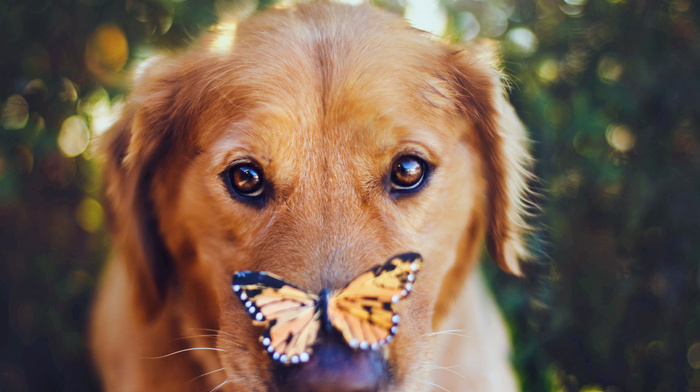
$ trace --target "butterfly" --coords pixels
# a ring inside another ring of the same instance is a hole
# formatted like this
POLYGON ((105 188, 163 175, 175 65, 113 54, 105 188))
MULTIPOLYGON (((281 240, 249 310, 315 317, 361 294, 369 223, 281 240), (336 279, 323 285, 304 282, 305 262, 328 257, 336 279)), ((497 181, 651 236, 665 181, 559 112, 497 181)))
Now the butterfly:
POLYGON ((247 310, 255 325, 266 327, 260 338, 262 344, 273 360, 286 365, 308 362, 321 328, 335 328, 341 334, 348 345, 355 350, 375 350, 392 340, 397 331, 400 318, 392 307, 410 293, 422 264, 422 257, 416 253, 408 253, 395 256, 360 275, 340 290, 335 291, 323 290, 317 295, 294 285, 271 273, 250 271, 237 272, 233 277, 232 288, 247 310))

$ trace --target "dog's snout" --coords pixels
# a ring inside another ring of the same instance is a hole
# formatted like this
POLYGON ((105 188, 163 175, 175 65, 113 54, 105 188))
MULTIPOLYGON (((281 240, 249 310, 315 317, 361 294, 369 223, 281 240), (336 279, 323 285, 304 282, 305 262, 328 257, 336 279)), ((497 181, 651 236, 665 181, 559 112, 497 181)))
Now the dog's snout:
POLYGON ((382 390, 388 384, 388 375, 386 362, 380 352, 372 350, 364 351, 354 351, 339 341, 326 341, 317 345, 309 363, 297 366, 281 367, 277 372, 277 382, 280 391, 301 392, 376 392, 382 390))

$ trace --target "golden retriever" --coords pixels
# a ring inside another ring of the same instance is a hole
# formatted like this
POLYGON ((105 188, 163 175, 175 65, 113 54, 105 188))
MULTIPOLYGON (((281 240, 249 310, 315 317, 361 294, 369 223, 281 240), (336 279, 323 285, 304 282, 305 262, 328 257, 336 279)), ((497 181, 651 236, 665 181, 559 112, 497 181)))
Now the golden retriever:
POLYGON ((519 264, 526 253, 521 237, 524 230, 522 206, 530 161, 524 128, 505 97, 502 77, 488 48, 458 48, 439 42, 396 16, 367 5, 357 7, 322 2, 272 10, 211 35, 183 53, 155 60, 136 76, 123 116, 105 137, 105 194, 114 253, 102 278, 93 310, 90 343, 106 391, 488 391, 507 392, 519 389, 509 362, 509 340, 501 317, 475 269, 484 241, 493 259, 505 270, 519 275, 519 264), (268 271, 312 292, 340 288, 371 267, 403 252, 420 252, 425 263, 411 295, 396 306, 402 324, 394 341, 373 352, 355 351, 340 343, 319 343, 315 361, 290 367, 273 363, 259 342, 262 328, 254 326, 232 289, 232 275, 241 270, 268 271))

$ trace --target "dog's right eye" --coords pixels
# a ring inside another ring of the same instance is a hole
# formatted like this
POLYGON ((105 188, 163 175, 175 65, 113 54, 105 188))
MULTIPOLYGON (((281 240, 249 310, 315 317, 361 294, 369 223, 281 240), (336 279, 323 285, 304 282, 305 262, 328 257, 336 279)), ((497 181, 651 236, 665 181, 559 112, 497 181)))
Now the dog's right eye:
POLYGON ((391 188, 392 192, 399 193, 410 193, 419 190, 425 181, 428 169, 428 167, 424 160, 412 155, 404 155, 395 160, 392 166, 392 170, 390 176, 391 188))
POLYGON ((263 173, 259 166, 252 162, 246 161, 235 164, 225 173, 223 177, 230 189, 237 195, 245 199, 258 199, 263 195, 265 188, 265 181, 263 173))

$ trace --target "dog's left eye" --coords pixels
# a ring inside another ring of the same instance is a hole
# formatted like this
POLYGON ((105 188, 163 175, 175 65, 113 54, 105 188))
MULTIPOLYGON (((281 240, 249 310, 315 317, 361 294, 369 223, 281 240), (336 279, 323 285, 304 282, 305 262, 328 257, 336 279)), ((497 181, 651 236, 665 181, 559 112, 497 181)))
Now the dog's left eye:
POLYGON ((248 161, 244 161, 236 164, 223 173, 224 180, 233 192, 237 195, 247 199, 258 199, 263 195, 265 187, 265 181, 263 173, 259 166, 252 162, 248 161))
POLYGON ((426 177, 426 173, 428 168, 424 160, 412 155, 404 155, 395 160, 392 165, 392 169, 390 177, 392 191, 407 192, 418 190, 424 182, 426 177))

